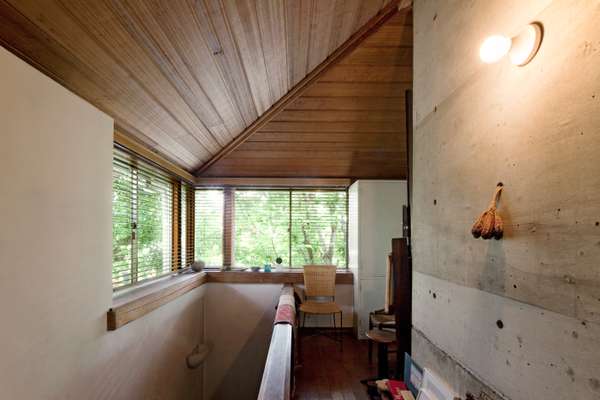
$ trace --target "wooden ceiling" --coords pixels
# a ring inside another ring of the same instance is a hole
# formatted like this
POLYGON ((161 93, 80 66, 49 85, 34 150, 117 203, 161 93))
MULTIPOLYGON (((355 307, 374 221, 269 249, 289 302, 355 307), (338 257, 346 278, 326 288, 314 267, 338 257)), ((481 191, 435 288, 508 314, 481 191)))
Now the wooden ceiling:
MULTIPOLYGON (((114 118, 117 128, 188 171, 194 171, 210 160, 380 11, 398 0, 103 0, 91 1, 69 0, 0 0, 0 43, 10 50, 114 118)), ((373 142, 391 127, 383 115, 393 100, 371 99, 371 114, 361 103, 359 96, 398 93, 397 85, 378 82, 366 85, 343 83, 351 76, 365 80, 377 79, 372 72, 365 72, 374 61, 381 58, 379 74, 405 74, 404 62, 397 64, 398 54, 381 43, 397 41, 394 32, 405 35, 398 19, 394 28, 372 39, 372 45, 360 49, 294 105, 279 116, 268 128, 258 133, 243 151, 250 151, 257 141, 269 139, 269 132, 282 134, 294 129, 283 129, 292 121, 307 119, 316 123, 321 119, 336 118, 340 124, 378 124, 382 126, 368 141, 373 142), (333 107, 325 91, 349 97, 333 107), (332 109, 330 117, 312 113, 314 107, 332 109), (376 91, 377 84, 387 87, 376 91)), ((276 149, 285 134, 268 142, 276 149)), ((310 137, 307 124, 300 137, 310 137)), ((323 131, 335 126, 324 122, 323 131)), ((311 132, 321 132, 320 126, 313 126, 311 132)), ((410 49, 398 47, 408 57, 410 49)), ((349 146, 341 141, 340 152, 349 146)), ((402 125, 401 121, 393 120, 392 125, 402 125)), ((239 175, 243 174, 227 169, 228 173, 239 175)))
POLYGON ((365 178, 406 178, 407 172, 405 91, 412 88, 412 14, 409 9, 393 16, 361 42, 359 46, 339 59, 300 95, 277 113, 261 128, 251 134, 233 150, 208 167, 200 170, 202 176, 223 177, 340 177, 365 178))

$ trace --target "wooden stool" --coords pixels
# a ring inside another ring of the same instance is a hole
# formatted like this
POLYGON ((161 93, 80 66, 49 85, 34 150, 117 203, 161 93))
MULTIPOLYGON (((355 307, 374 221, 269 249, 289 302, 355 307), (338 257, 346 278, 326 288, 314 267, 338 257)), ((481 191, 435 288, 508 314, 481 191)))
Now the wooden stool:
MULTIPOLYGON (((395 318, 394 314, 386 314, 381 310, 377 310, 370 313, 369 316, 369 330, 377 329, 381 329, 385 327, 395 329, 395 318)), ((373 344, 371 340, 369 340, 368 345, 368 359, 370 364, 372 361, 372 350, 373 344)))
POLYGON ((378 347, 378 361, 377 374, 379 379, 388 378, 389 371, 388 352, 388 346, 396 342, 396 333, 394 332, 378 329, 367 331, 366 335, 369 339, 377 343, 378 347))

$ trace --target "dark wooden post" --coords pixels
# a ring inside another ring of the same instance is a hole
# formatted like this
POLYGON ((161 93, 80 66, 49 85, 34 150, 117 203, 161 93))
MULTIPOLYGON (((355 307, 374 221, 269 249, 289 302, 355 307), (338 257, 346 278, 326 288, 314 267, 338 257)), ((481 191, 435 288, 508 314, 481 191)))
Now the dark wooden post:
POLYGON ((399 380, 402 377, 404 368, 404 353, 411 353, 412 303, 412 270, 409 255, 409 250, 407 238, 396 238, 392 240, 392 255, 394 283, 394 295, 396 330, 396 340, 398 348, 396 367, 396 375, 399 380))

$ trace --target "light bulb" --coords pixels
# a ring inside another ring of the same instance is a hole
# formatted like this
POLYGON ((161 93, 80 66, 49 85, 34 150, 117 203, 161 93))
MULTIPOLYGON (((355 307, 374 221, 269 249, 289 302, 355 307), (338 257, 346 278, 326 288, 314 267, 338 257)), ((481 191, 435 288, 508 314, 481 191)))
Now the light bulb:
POLYGON ((494 35, 487 38, 482 44, 480 48, 480 57, 483 62, 488 63, 494 63, 498 61, 508 53, 511 47, 512 43, 511 39, 505 36, 499 35, 494 35))

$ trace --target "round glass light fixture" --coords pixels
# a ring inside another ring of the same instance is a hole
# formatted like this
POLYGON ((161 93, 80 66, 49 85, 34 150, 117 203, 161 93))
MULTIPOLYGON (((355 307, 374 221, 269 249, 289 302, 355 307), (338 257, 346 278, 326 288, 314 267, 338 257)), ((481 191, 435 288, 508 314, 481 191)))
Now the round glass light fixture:
POLYGON ((498 61, 502 58, 508 53, 510 49, 512 44, 511 39, 505 36, 499 35, 494 35, 487 38, 482 44, 479 52, 481 60, 485 63, 494 63, 498 61))
POLYGON ((530 62, 536 54, 542 41, 543 31, 541 24, 537 23, 530 23, 519 35, 511 39, 502 35, 494 35, 487 38, 482 44, 480 48, 480 57, 483 62, 488 63, 494 63, 498 61, 508 54, 512 64, 520 66, 523 66, 530 62))

